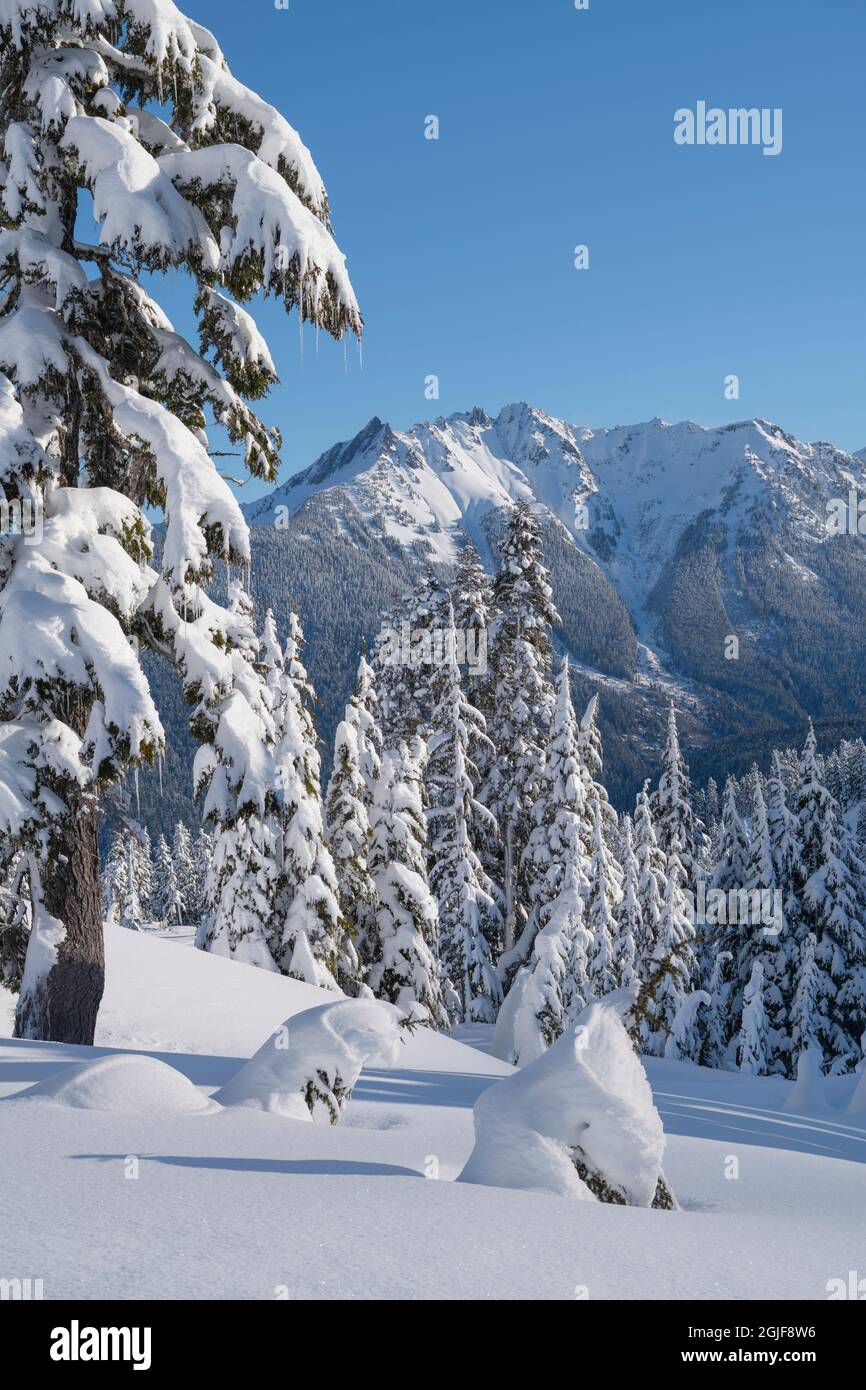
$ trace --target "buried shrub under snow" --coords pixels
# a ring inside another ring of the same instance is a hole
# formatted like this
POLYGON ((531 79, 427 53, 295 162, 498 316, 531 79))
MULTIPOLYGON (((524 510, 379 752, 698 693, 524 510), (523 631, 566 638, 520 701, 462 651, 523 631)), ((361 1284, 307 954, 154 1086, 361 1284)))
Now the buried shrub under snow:
POLYGON ((184 1074, 167 1064, 150 1056, 120 1053, 101 1057, 65 1067, 12 1098, 15 1102, 46 1101, 73 1109, 114 1112, 140 1115, 173 1113, 212 1113, 217 1109, 184 1074))
POLYGON ((387 1067, 396 1061, 407 1020, 397 1007, 375 999, 342 999, 307 1010, 287 1020, 214 1097, 223 1106, 247 1106, 294 1119, 337 1124, 365 1064, 378 1063, 387 1067))
POLYGON ((637 1206, 675 1207, 662 1170, 665 1136, 646 1075, 619 1014, 633 1001, 630 993, 622 991, 590 1004, 556 1043, 538 1059, 485 1091, 474 1106, 475 1147, 458 1180, 477 1184, 544 1191, 567 1197, 637 1206))

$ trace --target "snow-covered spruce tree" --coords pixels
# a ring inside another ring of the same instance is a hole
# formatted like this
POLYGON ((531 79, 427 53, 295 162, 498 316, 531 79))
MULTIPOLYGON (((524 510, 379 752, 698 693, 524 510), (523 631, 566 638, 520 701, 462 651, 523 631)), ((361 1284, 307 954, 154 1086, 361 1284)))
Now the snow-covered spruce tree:
POLYGON ((664 1055, 667 1059, 698 1063, 706 1044, 706 1032, 705 1015, 700 1011, 711 1009, 711 1000, 709 994, 701 989, 682 995, 679 1001, 664 1048, 664 1055))
POLYGON ((191 919, 197 926, 201 923, 207 909, 206 898, 208 874, 214 851, 213 836, 202 826, 196 834, 193 847, 194 879, 194 896, 191 919))
POLYGON ((745 824, 738 808, 738 787, 734 778, 728 777, 725 784, 721 814, 716 833, 708 885, 713 891, 713 901, 707 901, 707 919, 699 924, 699 955, 705 980, 712 971, 715 956, 720 952, 730 953, 734 960, 734 980, 735 996, 732 1004, 734 1017, 738 1019, 742 1004, 742 993, 751 971, 751 962, 744 963, 743 951, 747 946, 750 928, 747 918, 747 901, 744 894, 750 870, 750 844, 745 824), (725 894, 725 907, 723 912, 716 902, 718 894, 725 894))
POLYGON ((528 922, 511 956, 519 965, 497 1025, 493 1051, 503 1059, 521 1065, 534 1060, 561 1036, 569 1020, 582 1011, 589 999, 588 962, 589 936, 584 922, 585 903, 589 895, 584 783, 582 778, 578 728, 571 698, 568 659, 562 662, 556 685, 556 704, 550 740, 547 746, 542 790, 535 808, 535 823, 524 856, 524 871, 530 883, 530 910, 528 922))
POLYGON ((313 710, 315 693, 302 660, 303 634, 299 618, 292 613, 277 706, 273 707, 277 801, 276 832, 280 868, 272 951, 282 972, 322 987, 336 989, 338 976, 354 993, 359 979, 359 963, 352 936, 341 910, 334 861, 326 843, 321 786, 321 766, 313 710))
POLYGON ((622 822, 622 834, 623 840, 622 863, 623 876, 622 897, 616 913, 616 929, 614 939, 614 971, 622 987, 631 988, 637 979, 638 943, 644 939, 644 928, 639 891, 640 875, 637 858, 635 854, 633 824, 630 816, 625 815, 622 822))
POLYGON ((364 747, 363 708, 357 686, 345 709, 345 717, 336 730, 332 772, 327 791, 325 806, 327 843, 334 865, 339 899, 346 925, 359 959, 358 979, 367 962, 367 943, 375 920, 376 890, 369 870, 370 832, 367 787, 362 770, 362 760, 364 747))
POLYGON ((181 925, 184 921, 184 902, 175 867, 175 855, 162 833, 158 838, 154 859, 154 887, 153 904, 156 919, 168 925, 181 925))
POLYGON ((702 1051, 698 1060, 705 1066, 721 1069, 726 1065, 733 1032, 732 1018, 733 970, 733 958, 729 952, 718 952, 707 985, 707 993, 709 1000, 702 1051))
POLYGON ((737 1059, 740 1070, 755 1076, 766 1075, 770 1069, 772 1052, 764 1000, 764 976, 761 962, 756 960, 744 992, 744 1004, 737 1050, 737 1059))
POLYGON ((648 1051, 655 1055, 662 1055, 684 997, 692 991, 697 975, 697 963, 693 952, 694 930, 688 914, 682 888, 682 870, 675 848, 668 858, 665 889, 662 903, 658 936, 647 979, 641 983, 633 1016, 648 1051))
POLYGON ((275 477, 278 443, 245 402, 263 396, 276 376, 268 348, 242 304, 258 292, 275 296, 336 336, 362 325, 343 259, 329 232, 327 199, 308 151, 280 114, 233 77, 214 37, 165 0, 7 0, 0 11, 2 183, 0 350, 0 481, 7 499, 43 496, 43 539, 32 547, 21 534, 3 540, 0 561, 0 702, 6 786, 4 831, 29 849, 34 914, 16 1026, 18 1034, 91 1044, 105 979, 98 887, 97 802, 101 790, 158 753, 163 734, 130 636, 165 655, 181 674, 195 735, 211 740, 231 690, 232 622, 204 590, 216 556, 247 564, 248 534, 239 507, 208 453, 207 414, 245 445, 247 466, 262 477, 275 477), (200 353, 178 335, 137 276, 188 272, 200 322, 200 353), (145 506, 162 507, 167 527, 159 574, 151 571, 145 506), (89 237, 86 195, 91 195, 98 235, 89 237))
POLYGON ((436 905, 428 885, 425 855, 426 833, 421 786, 420 764, 424 751, 419 739, 410 747, 384 751, 371 814, 371 846, 369 866, 377 892, 375 938, 369 945, 371 960, 367 981, 375 995, 434 1027, 448 1029, 448 1017, 443 1000, 441 973, 438 958, 438 927, 436 905))
POLYGON ((379 704, 374 672, 366 657, 361 656, 352 700, 357 714, 357 731, 361 777, 364 785, 364 797, 368 810, 372 804, 374 789, 379 779, 383 746, 383 736, 379 720, 379 704))
POLYGON ((691 801, 691 788, 688 767, 681 752, 675 707, 670 703, 662 772, 658 787, 652 798, 652 807, 657 838, 664 855, 669 856, 675 848, 684 877, 682 886, 686 891, 696 892, 702 873, 702 861, 706 852, 706 835, 703 827, 695 816, 691 801))
POLYGON ((748 834, 737 807, 737 788, 734 779, 729 777, 726 781, 720 822, 716 856, 710 879, 712 886, 726 893, 732 890, 736 891, 743 888, 748 878, 750 851, 748 834))
POLYGON ((106 919, 127 929, 138 930, 152 916, 154 880, 149 835, 139 827, 126 825, 113 834, 100 882, 102 906, 106 919))
POLYGON ((827 997, 829 982, 816 961, 816 940, 814 934, 808 933, 802 942, 798 964, 795 989, 790 1011, 791 1042, 792 1056, 798 1059, 810 1049, 818 1047, 818 1035, 823 1029, 819 1016, 819 1001, 827 997))
POLYGON ((374 657, 383 737, 388 747, 393 748, 416 737, 426 738, 433 706, 432 680, 434 671, 442 653, 451 598, 439 579, 431 572, 422 579, 416 591, 405 594, 396 608, 383 622, 374 645, 374 657))
POLYGON ((767 1072, 793 1076, 788 1018, 788 1005, 792 993, 782 894, 777 887, 766 804, 761 779, 753 778, 752 837, 745 886, 749 895, 750 922, 742 929, 737 971, 744 992, 754 975, 754 966, 760 963, 762 972, 762 996, 767 1028, 765 1062, 767 1072))
POLYGON ((175 826, 172 837, 172 851, 175 875, 180 903, 180 921, 191 921, 196 894, 196 870, 192 837, 185 824, 179 821, 175 826))
POLYGON ((773 751, 772 771, 767 784, 767 820, 772 854, 774 881, 782 903, 786 947, 793 962, 797 954, 799 906, 798 896, 799 880, 799 867, 803 859, 796 814, 790 807, 784 772, 779 752, 773 751))
POLYGON ((588 837, 592 837, 594 829, 595 807, 597 802, 601 815, 604 841, 610 852, 608 859, 608 870, 611 881, 621 886, 622 874, 615 854, 620 842, 620 835, 617 815, 609 800, 608 793, 601 780, 603 771, 603 748, 599 724, 599 698, 597 694, 591 697, 580 723, 579 741, 583 779, 585 784, 588 821, 588 837))
MULTIPOLYGON (((462 638, 464 660, 460 667, 464 690, 472 705, 485 717, 484 738, 477 741, 470 729, 469 754, 477 769, 478 776, 476 786, 480 799, 490 784, 496 760, 496 750, 492 738, 494 720, 494 687, 489 648, 494 611, 493 582, 483 567, 475 546, 468 538, 458 554, 455 576, 451 591, 456 629, 462 638)), ((504 912, 504 895, 501 882, 502 864, 502 842, 495 820, 491 817, 489 824, 491 833, 486 833, 483 826, 479 828, 476 848, 482 863, 493 885, 499 906, 504 912)))
POLYGON ((586 922, 590 940, 588 959, 588 969, 590 993, 593 998, 601 998, 617 989, 620 983, 617 975, 613 940, 616 930, 615 907, 612 895, 613 886, 609 870, 609 853, 604 842, 603 825, 600 804, 596 799, 594 810, 593 831, 588 870, 589 892, 586 910, 586 922))
POLYGON ((496 760, 481 798, 499 824, 503 847, 501 880, 505 901, 505 952, 515 945, 529 888, 522 870, 524 851, 532 829, 534 806, 543 776, 544 753, 554 709, 554 696, 550 678, 552 626, 558 621, 547 570, 542 561, 541 525, 528 502, 520 502, 507 516, 500 545, 500 561, 494 585, 495 616, 490 636, 489 653, 493 691, 493 715, 489 732, 496 749, 496 760))
POLYGON ((491 815, 476 799, 477 770, 470 756, 470 742, 476 747, 486 742, 483 717, 464 695, 457 659, 454 614, 450 602, 447 611, 446 649, 444 662, 434 670, 432 685, 433 706, 426 768, 429 884, 438 905, 440 963, 459 1001, 455 1021, 494 1023, 502 1000, 502 988, 494 967, 494 954, 501 948, 503 924, 492 886, 475 849, 477 832, 482 825, 490 838, 491 815))
POLYGON ((493 694, 488 663, 490 630, 494 612, 493 582, 482 564, 477 550, 471 540, 467 539, 458 554, 454 579, 451 589, 456 630, 464 634, 465 661, 462 673, 466 695, 488 720, 492 713, 493 694))
POLYGON ((866 1025, 866 944, 864 924, 866 917, 866 871, 836 803, 825 786, 818 758, 814 731, 810 725, 799 769, 797 804, 798 829, 802 855, 800 866, 801 953, 806 934, 814 934, 817 983, 815 1038, 831 1071, 848 1071, 861 1060, 860 1040, 866 1025))
POLYGON ((274 758, 275 731, 271 695, 265 680, 265 669, 258 664, 259 644, 253 631, 250 599, 239 583, 232 583, 229 594, 229 614, 236 620, 231 651, 231 694, 221 702, 220 716, 212 739, 197 751, 194 770, 196 791, 204 794, 202 813, 204 824, 213 833, 213 852, 205 888, 206 908, 195 941, 199 948, 274 972, 278 967, 272 947, 278 876, 278 842, 274 824, 277 813, 277 776, 274 758))
POLYGON ((660 848, 656 837, 647 782, 637 797, 634 821, 634 844, 638 875, 637 897, 640 914, 641 934, 636 944, 636 972, 639 979, 645 982, 650 977, 656 944, 659 936, 662 903, 666 882, 666 859, 660 848))

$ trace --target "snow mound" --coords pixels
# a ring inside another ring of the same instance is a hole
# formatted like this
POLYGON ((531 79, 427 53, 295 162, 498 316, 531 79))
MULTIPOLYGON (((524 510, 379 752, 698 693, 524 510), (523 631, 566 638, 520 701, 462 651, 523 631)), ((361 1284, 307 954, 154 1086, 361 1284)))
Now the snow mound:
POLYGON ((404 1015, 395 1006, 371 999, 343 999, 299 1013, 286 1021, 214 1098, 223 1106, 246 1106, 298 1120, 337 1124, 365 1064, 393 1065, 399 1055, 404 1015))
POLYGON ((181 1073, 165 1063, 149 1056, 114 1054, 65 1068, 14 1096, 13 1100, 43 1100, 74 1109, 150 1115, 213 1112, 216 1107, 181 1073))
POLYGON ((797 1063, 797 1078, 792 1084, 782 1107, 783 1111, 801 1114, 811 1114, 829 1112, 832 1108, 827 1101, 825 1079, 823 1073, 823 1053, 819 1046, 809 1046, 800 1053, 797 1063))
POLYGON ((665 1136, 647 1078, 619 1015, 624 996, 621 992, 590 1004, 560 1039, 541 1058, 483 1092, 474 1107, 475 1147, 457 1181, 498 1187, 537 1190, 582 1200, 604 1200, 645 1207, 653 1206, 662 1172, 665 1136))

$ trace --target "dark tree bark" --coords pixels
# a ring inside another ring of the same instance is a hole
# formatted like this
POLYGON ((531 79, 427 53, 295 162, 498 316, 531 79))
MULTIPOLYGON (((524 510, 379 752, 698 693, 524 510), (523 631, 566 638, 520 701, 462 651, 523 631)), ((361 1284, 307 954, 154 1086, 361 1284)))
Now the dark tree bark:
POLYGON ((97 1016, 104 990, 105 965, 99 884, 98 825, 95 798, 77 807, 75 817, 57 827, 50 864, 42 868, 42 909, 66 929, 57 953, 57 960, 44 978, 31 983, 31 989, 22 992, 15 1021, 15 1036, 82 1045, 93 1046, 97 1016))

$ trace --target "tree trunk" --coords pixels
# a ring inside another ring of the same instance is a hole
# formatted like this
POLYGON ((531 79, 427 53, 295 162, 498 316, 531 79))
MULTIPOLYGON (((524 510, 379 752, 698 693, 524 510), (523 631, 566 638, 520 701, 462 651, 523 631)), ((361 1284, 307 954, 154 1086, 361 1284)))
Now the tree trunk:
POLYGON ((49 865, 41 868, 41 886, 35 872, 33 921, 15 1024, 15 1036, 73 1044, 93 1046, 97 1016, 104 990, 105 967, 99 884, 98 827, 95 798, 77 807, 75 816, 57 826, 49 865))

